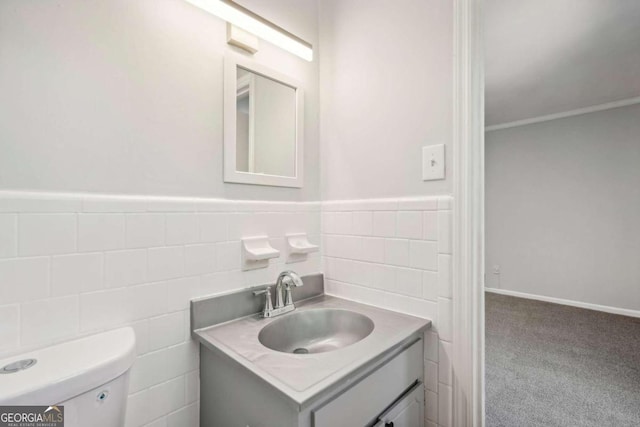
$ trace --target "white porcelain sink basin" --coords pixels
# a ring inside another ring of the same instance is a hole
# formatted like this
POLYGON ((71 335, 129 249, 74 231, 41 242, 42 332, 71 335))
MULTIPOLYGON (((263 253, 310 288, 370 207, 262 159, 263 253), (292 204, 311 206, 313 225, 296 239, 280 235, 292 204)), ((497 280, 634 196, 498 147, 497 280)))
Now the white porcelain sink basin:
POLYGON ((265 346, 276 351, 288 353, 303 354, 328 352, 349 346, 367 337, 374 329, 374 323, 370 318, 364 315, 347 310, 339 309, 316 309, 291 313, 274 321, 261 330, 258 337, 260 342, 265 346))

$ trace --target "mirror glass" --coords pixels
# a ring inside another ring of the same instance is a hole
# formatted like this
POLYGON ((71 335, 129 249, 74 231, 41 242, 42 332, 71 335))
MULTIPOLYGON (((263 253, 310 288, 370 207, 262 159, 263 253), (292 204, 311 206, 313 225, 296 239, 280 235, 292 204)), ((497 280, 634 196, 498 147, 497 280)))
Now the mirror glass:
POLYGON ((296 89, 283 83, 255 73, 237 65, 236 102, 236 171, 248 173, 288 177, 296 177, 296 89))

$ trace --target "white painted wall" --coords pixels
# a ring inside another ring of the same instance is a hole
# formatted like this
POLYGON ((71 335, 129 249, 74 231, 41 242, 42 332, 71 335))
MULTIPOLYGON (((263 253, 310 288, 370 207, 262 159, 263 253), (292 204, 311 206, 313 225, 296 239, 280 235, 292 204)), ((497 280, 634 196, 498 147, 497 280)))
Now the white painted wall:
POLYGON ((627 309, 640 310, 640 183, 640 105, 627 107, 486 133, 486 286, 520 292, 627 309), (501 276, 492 275, 492 265, 501 265, 501 276))
POLYGON ((322 168, 322 200, 387 197, 419 196, 451 193, 451 170, 446 181, 423 182, 421 171, 421 146, 439 143, 447 144, 447 165, 451 166, 452 94, 452 2, 443 0, 409 0, 398 3, 384 0, 328 0, 320 2, 320 37, 322 168))
POLYGON ((384 0, 321 0, 320 4, 321 174, 323 257, 328 292, 334 295, 432 319, 434 327, 425 335, 426 427, 450 427, 452 423, 452 373, 450 361, 451 350, 452 298, 449 272, 450 250, 451 182, 453 2, 445 0, 407 0, 400 2, 384 0), (447 180, 423 182, 421 167, 422 146, 439 143, 447 144, 447 180))
MULTIPOLYGON (((67 191, 217 197, 245 199, 319 200, 318 133, 318 61, 309 63, 265 42, 254 59, 302 82, 306 93, 305 142, 305 181, 303 189, 277 188, 222 183, 223 129, 223 56, 230 48, 226 43, 226 26, 223 21, 181 0, 38 1, 5 0, 0 3, 0 91, 0 188, 48 191, 67 191)), ((283 27, 317 45, 317 5, 315 0, 279 0, 275 1, 243 0, 242 4, 257 11, 283 27)))

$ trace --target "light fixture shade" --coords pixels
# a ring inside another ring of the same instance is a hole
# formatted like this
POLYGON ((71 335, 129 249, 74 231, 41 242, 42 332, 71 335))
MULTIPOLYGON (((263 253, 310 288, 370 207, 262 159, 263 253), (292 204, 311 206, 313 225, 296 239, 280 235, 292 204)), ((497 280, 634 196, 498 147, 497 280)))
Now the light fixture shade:
POLYGON ((278 26, 230 0, 185 0, 188 2, 252 34, 308 61, 313 61, 313 52, 312 45, 278 26))

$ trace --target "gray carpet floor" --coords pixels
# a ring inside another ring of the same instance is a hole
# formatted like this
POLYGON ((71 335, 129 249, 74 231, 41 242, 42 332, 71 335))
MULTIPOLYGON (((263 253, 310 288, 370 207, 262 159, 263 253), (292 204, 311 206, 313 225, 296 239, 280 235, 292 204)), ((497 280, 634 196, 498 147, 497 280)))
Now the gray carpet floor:
POLYGON ((549 303, 486 293, 486 427, 573 426, 614 427, 640 426, 640 319, 627 317, 549 303))

